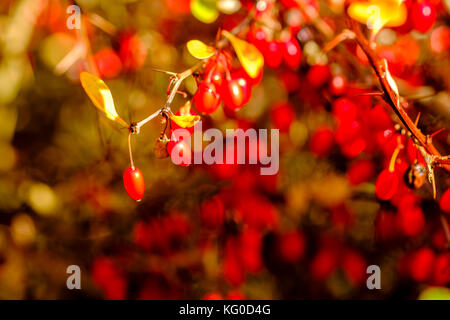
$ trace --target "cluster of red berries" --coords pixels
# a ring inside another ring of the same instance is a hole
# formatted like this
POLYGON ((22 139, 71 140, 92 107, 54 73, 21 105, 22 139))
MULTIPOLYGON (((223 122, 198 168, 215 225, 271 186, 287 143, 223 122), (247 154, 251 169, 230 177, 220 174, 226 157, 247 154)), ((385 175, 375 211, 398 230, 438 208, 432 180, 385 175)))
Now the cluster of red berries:
POLYGON ((193 99, 195 107, 201 114, 210 114, 216 111, 220 105, 222 100, 226 108, 235 111, 243 107, 250 99, 252 86, 257 85, 262 77, 262 72, 254 79, 248 76, 246 72, 241 68, 237 70, 232 70, 232 56, 226 51, 221 51, 207 62, 202 80, 199 84, 198 89, 195 94, 193 99))

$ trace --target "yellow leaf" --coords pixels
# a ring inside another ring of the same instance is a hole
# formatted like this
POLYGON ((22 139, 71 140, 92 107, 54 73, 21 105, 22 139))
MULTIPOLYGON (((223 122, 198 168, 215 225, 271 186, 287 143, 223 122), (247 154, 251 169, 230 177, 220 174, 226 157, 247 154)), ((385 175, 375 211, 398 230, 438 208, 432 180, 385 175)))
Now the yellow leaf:
POLYGON ((372 0, 367 2, 354 2, 349 6, 348 11, 349 16, 358 22, 366 24, 368 28, 372 30, 372 34, 376 34, 385 26, 391 26, 389 27, 399 26, 405 23, 407 16, 407 8, 401 0, 372 0))
POLYGON ((216 51, 214 47, 209 46, 203 43, 202 41, 198 40, 192 40, 187 43, 187 48, 190 54, 196 58, 199 59, 206 59, 214 55, 216 51))
POLYGON ((109 119, 116 121, 120 123, 125 126, 128 126, 126 122, 117 114, 114 104, 113 98, 110 90, 106 84, 99 78, 87 72, 82 72, 80 75, 81 84, 87 94, 95 106, 100 110, 104 112, 109 119))
POLYGON ((173 121, 179 126, 183 128, 189 128, 195 125, 196 122, 200 120, 200 116, 196 115, 183 116, 171 115, 170 117, 172 121, 173 121))
POLYGON ((259 50, 253 45, 247 42, 236 37, 232 34, 225 30, 222 33, 231 43, 242 65, 249 76, 253 78, 257 78, 261 71, 264 65, 264 60, 263 56, 259 50))
POLYGON ((216 6, 216 0, 192 0, 190 4, 191 10, 192 15, 196 18, 202 22, 207 24, 212 23, 218 18, 219 14, 219 13, 216 6))

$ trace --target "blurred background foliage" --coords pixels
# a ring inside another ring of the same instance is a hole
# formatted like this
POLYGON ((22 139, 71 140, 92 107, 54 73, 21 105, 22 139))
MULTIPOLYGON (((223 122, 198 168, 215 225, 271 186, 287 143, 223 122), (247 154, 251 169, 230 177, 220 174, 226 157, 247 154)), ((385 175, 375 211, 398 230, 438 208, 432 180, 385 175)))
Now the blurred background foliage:
MULTIPOLYGON (((425 241, 424 237, 394 244, 378 243, 375 237, 374 220, 381 207, 375 198, 373 180, 355 187, 349 183, 345 173, 350 161, 335 150, 326 158, 317 158, 307 149, 312 130, 323 124, 334 125, 329 109, 316 107, 330 104, 328 98, 301 88, 306 80, 300 77, 300 85, 292 84, 291 71, 266 70, 261 84, 254 88, 250 102, 235 117, 228 117, 221 108, 203 122, 221 129, 236 128, 246 121, 262 128, 271 128, 270 108, 275 102, 289 99, 294 104, 297 116, 289 131, 281 134, 280 141, 281 167, 276 177, 259 177, 254 168, 243 166, 235 178, 218 180, 213 169, 202 166, 177 167, 168 159, 155 159, 153 152, 154 141, 160 135, 161 125, 156 121, 142 129, 134 141, 134 161, 143 172, 146 182, 146 195, 140 203, 132 201, 123 190, 122 173, 128 167, 127 132, 98 113, 81 88, 77 78, 83 62, 77 62, 63 74, 55 74, 55 67, 76 43, 76 32, 66 29, 67 8, 72 2, 61 0, 1 0, 0 9, 0 299, 112 298, 200 298, 212 293, 230 297, 241 296, 252 299, 285 298, 416 298, 424 286, 397 276, 398 262, 404 251, 425 241), (259 248, 265 266, 256 272, 249 272, 244 282, 235 286, 223 276, 223 263, 229 236, 239 234, 242 227, 233 211, 252 210, 257 216, 268 210, 274 219, 261 234, 263 247, 259 248), (313 280, 308 264, 323 244, 360 252, 365 264, 379 264, 382 271, 382 290, 368 291, 359 278, 356 285, 339 267, 326 281, 313 280), (299 263, 285 265, 278 261, 275 238, 278 234, 300 228, 306 237, 305 258, 299 263), (237 205, 225 206, 226 222, 220 231, 203 229, 199 218, 202 204, 218 194, 235 203, 248 202, 251 208, 236 209, 237 205), (80 265, 82 272, 82 290, 66 290, 66 267, 73 264, 80 265), (153 241, 169 237, 169 243, 153 249, 144 247, 153 241), (343 213, 333 220, 330 212, 343 205, 343 213)), ((118 30, 136 30, 148 50, 145 64, 138 72, 122 74, 106 81, 112 92, 118 112, 127 122, 141 120, 164 104, 168 82, 167 75, 151 70, 155 68, 179 72, 196 63, 185 48, 186 41, 196 38, 209 43, 215 38, 218 27, 240 19, 243 15, 221 16, 215 23, 205 24, 193 17, 184 1, 78 0, 83 13, 96 14, 107 20, 118 30)), ((422 105, 435 116, 423 120, 432 127, 449 128, 449 51, 439 59, 421 53, 419 60, 426 61, 429 74, 443 72, 437 98, 422 105)), ((117 45, 114 38, 91 25, 88 33, 93 52, 117 45)), ((345 70, 349 78, 370 85, 370 69, 350 70, 348 64, 341 64, 342 53, 330 68, 345 70)), ((302 44, 306 61, 303 72, 324 42, 309 35, 312 41, 302 44)), ((197 88, 192 76, 183 85, 191 96, 197 88)), ((177 110, 185 101, 177 96, 172 110, 177 110)), ((449 138, 447 131, 439 141, 448 148, 449 138)), ((396 33, 386 29, 385 40, 396 33)), ((429 198, 430 211, 437 210, 429 198)), ((448 185, 448 176, 439 183, 448 185)), ((426 41, 415 35, 424 46, 426 41)))

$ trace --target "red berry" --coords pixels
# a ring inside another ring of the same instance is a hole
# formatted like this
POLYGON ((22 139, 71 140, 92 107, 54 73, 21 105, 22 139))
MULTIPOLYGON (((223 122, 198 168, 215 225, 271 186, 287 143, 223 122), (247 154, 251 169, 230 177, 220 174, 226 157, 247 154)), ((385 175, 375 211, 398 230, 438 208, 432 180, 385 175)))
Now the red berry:
POLYGON ((189 145, 186 141, 182 140, 178 139, 180 140, 172 140, 168 142, 167 146, 167 150, 174 164, 182 166, 187 166, 191 164, 192 162, 192 151, 189 145))
POLYGON ((338 75, 333 77, 331 82, 330 85, 330 90, 332 94, 337 96, 345 94, 347 83, 346 77, 342 75, 338 75))
POLYGON ((388 169, 384 169, 379 175, 375 183, 375 188, 376 188, 375 192, 377 197, 382 200, 388 200, 392 198, 398 189, 399 181, 398 175, 394 172, 389 171, 388 169))
POLYGON ((272 108, 270 113, 272 122, 274 127, 277 128, 282 132, 287 132, 295 119, 296 115, 293 107, 290 103, 286 102, 277 102, 272 108))
POLYGON ((357 252, 348 250, 344 254, 342 258, 341 266, 348 280, 355 286, 360 285, 364 279, 366 275, 366 262, 364 258, 357 252))
POLYGON ((284 43, 284 51, 283 53, 284 61, 289 68, 296 69, 300 64, 302 55, 301 50, 301 48, 298 42, 295 38, 290 39, 284 43))
POLYGON ((295 263, 299 261, 303 256, 305 252, 306 246, 305 237, 299 232, 295 231, 291 231, 281 235, 279 239, 279 251, 282 259, 290 263, 295 263))
POLYGON ((324 157, 328 155, 331 150, 333 146, 334 138, 334 134, 331 128, 327 126, 323 126, 316 129, 312 134, 309 146, 311 152, 320 157, 324 157))
POLYGON ((428 32, 432 27, 436 19, 437 14, 434 5, 429 2, 425 1, 423 2, 417 2, 413 5, 411 15, 412 13, 412 19, 414 27, 418 32, 424 33, 428 32))
POLYGON ((138 35, 133 33, 126 33, 120 37, 120 48, 119 52, 122 63, 124 70, 129 71, 136 71, 140 69, 144 64, 146 59, 147 53, 147 48, 146 46, 138 35))
POLYGON ((280 45, 277 41, 273 40, 268 43, 266 47, 262 52, 264 56, 265 65, 270 68, 274 69, 279 67, 280 66, 283 59, 283 51, 280 45))
POLYGON ((144 194, 145 188, 145 184, 143 176, 141 170, 136 167, 130 167, 124 172, 123 177, 123 182, 127 193, 132 199, 137 201, 141 200, 144 194))
POLYGON ((397 223, 399 227, 402 231, 404 235, 412 237, 416 236, 420 234, 424 227, 425 222, 425 218, 422 210, 418 207, 412 207, 406 209, 400 210, 397 219, 397 223))
POLYGON ((307 74, 307 78, 309 82, 313 87, 318 88, 325 84, 328 80, 331 75, 329 66, 327 65, 314 65, 309 69, 307 74))
POLYGON ((358 107, 350 100, 346 98, 339 98, 333 102, 332 109, 333 114, 339 121, 344 122, 342 121, 350 122, 356 120, 358 111, 358 107))
POLYGON ((232 74, 230 78, 225 81, 221 88, 220 94, 226 106, 227 107, 232 110, 238 110, 248 102, 251 94, 251 90, 247 80, 243 77, 236 74, 232 74))
POLYGON ((322 249, 313 259, 311 265, 311 274, 314 279, 321 281, 325 280, 332 274, 336 267, 338 262, 338 252, 332 249, 322 249))
POLYGON ((387 211, 381 211, 378 215, 375 222, 375 226, 376 234, 378 239, 383 241, 387 241, 391 240, 395 238, 397 234, 396 223, 396 217, 394 213, 387 211))
POLYGON ((223 225, 224 221, 225 212, 223 203, 220 197, 216 196, 211 199, 204 202, 201 207, 201 218, 202 224, 209 228, 214 229, 219 228, 223 225))
POLYGON ((432 274, 432 281, 434 285, 442 286, 447 285, 450 283, 450 253, 446 252, 441 254, 436 257, 432 274))
POLYGON ((94 56, 94 60, 98 69, 100 77, 105 79, 109 78, 113 78, 119 75, 122 69, 122 65, 121 61, 119 57, 114 50, 109 48, 105 48, 97 52, 94 56))
POLYGON ((426 281, 430 276, 433 268, 435 257, 435 253, 429 248, 425 247, 420 249, 413 253, 412 257, 410 259, 410 273, 412 278, 416 281, 421 282, 426 281))
POLYGON ((202 300, 223 300, 222 295, 220 293, 216 292, 212 292, 205 294, 202 298, 202 300))
POLYGON ((441 210, 449 214, 450 214, 450 188, 448 188, 444 193, 441 198, 439 203, 440 205, 441 210))
POLYGON ((375 167, 372 161, 368 160, 357 160, 351 164, 347 172, 347 176, 349 181, 352 185, 358 185, 365 182, 369 181, 374 175, 375 171, 375 167))
POLYGON ((210 114, 216 111, 220 104, 220 96, 217 92, 215 85, 211 82, 203 81, 199 86, 197 91, 194 96, 194 100, 195 106, 198 111, 202 113, 210 114))

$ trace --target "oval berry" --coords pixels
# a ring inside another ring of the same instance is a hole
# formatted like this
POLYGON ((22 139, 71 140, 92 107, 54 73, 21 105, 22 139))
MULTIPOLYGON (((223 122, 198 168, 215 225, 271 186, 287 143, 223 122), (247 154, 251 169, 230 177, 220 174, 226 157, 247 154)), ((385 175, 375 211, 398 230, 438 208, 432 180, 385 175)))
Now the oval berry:
POLYGON ((375 192, 378 199, 384 200, 388 200, 392 198, 396 192, 398 188, 399 183, 399 179, 396 173, 392 172, 385 168, 379 175, 375 183, 375 192))
POLYGON ((298 42, 295 38, 290 39, 284 43, 284 50, 283 55, 284 61, 289 68, 296 69, 300 64, 302 55, 301 50, 301 48, 298 42))
POLYGON ((414 27, 418 32, 424 33, 428 32, 432 27, 436 19, 437 14, 434 5, 429 2, 426 1, 422 2, 417 2, 413 5, 412 10, 412 19, 414 27))
POLYGON ((238 110, 248 102, 250 98, 251 90, 246 79, 243 77, 236 74, 232 74, 230 79, 225 82, 221 89, 220 94, 225 104, 229 109, 234 110, 238 110))
POLYGON ((141 200, 144 194, 145 188, 145 184, 143 176, 141 170, 136 167, 130 167, 124 172, 123 177, 123 181, 125 189, 128 194, 132 199, 137 201, 141 200))
POLYGON ((218 108, 220 104, 220 96, 217 92, 216 88, 214 84, 210 82, 203 81, 199 86, 197 91, 194 96, 194 102, 197 110, 202 113, 209 114, 215 112, 218 108))

